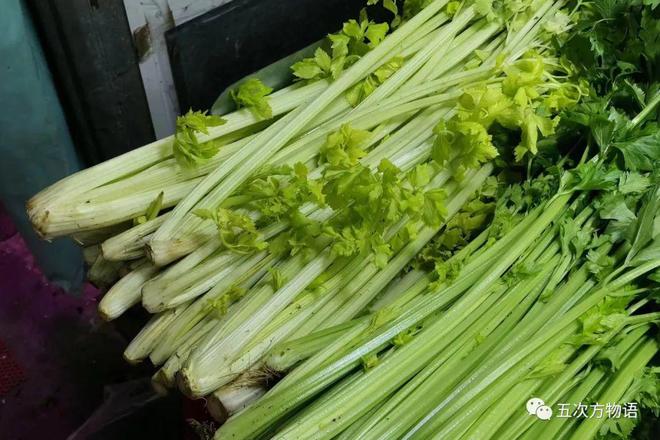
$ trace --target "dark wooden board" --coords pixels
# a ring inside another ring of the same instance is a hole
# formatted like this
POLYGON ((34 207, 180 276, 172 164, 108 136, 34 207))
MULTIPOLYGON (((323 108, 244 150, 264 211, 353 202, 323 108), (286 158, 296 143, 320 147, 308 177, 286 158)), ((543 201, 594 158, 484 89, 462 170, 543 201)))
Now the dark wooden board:
POLYGON ((209 109, 217 97, 225 88, 243 77, 319 40, 329 33, 337 31, 343 22, 349 18, 357 17, 361 8, 365 6, 367 0, 234 0, 167 32, 166 38, 180 109, 209 109))
POLYGON ((122 0, 29 0, 29 5, 60 97, 75 144, 81 158, 89 165, 105 160, 154 140, 154 132, 138 65, 137 57, 122 0))

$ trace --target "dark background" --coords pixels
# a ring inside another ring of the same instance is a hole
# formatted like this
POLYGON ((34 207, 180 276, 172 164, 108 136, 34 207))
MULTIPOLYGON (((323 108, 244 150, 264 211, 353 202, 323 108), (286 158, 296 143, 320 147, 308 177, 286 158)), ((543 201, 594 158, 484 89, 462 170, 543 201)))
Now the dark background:
MULTIPOLYGON (((108 159, 154 140, 154 133, 138 65, 138 51, 127 21, 122 0, 28 0, 29 4, 66 116, 78 153, 86 166, 108 159)), ((347 18, 356 17, 367 0, 234 0, 168 31, 166 36, 180 109, 207 109, 227 86, 239 79, 324 37, 327 33, 336 31, 347 18)))

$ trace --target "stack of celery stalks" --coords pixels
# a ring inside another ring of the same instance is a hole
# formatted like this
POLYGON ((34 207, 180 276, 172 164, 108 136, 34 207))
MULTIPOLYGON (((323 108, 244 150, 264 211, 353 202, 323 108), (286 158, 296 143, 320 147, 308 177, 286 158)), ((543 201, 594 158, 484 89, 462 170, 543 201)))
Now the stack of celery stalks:
POLYGON ((149 361, 158 368, 152 379, 158 390, 178 389, 191 398, 206 398, 212 414, 222 420, 216 439, 429 439, 555 439, 623 438, 645 430, 660 408, 657 331, 660 272, 660 132, 658 128, 658 49, 648 44, 660 26, 654 1, 473 0, 368 0, 389 11, 389 22, 376 23, 364 13, 349 21, 309 58, 292 65, 295 82, 276 92, 252 77, 231 91, 237 110, 221 116, 191 111, 178 118, 176 134, 67 177, 33 197, 27 209, 35 228, 46 240, 67 235, 83 246, 92 281, 110 286, 98 307, 102 316, 111 321, 138 304, 154 315, 124 351, 128 362, 149 361), (528 414, 525 403, 534 396, 556 411, 559 403, 636 403, 639 417, 542 417, 528 414), (608 41, 604 24, 637 23, 637 31, 608 41), (632 38, 646 43, 631 56, 632 38))

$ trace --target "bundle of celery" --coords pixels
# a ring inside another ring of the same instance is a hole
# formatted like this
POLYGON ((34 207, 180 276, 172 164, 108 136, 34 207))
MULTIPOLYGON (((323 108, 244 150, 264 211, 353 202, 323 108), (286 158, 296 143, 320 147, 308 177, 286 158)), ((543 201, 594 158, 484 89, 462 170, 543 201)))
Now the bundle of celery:
POLYGON ((84 246, 94 281, 112 285, 99 305, 102 316, 112 320, 138 303, 154 315, 124 352, 130 363, 148 359, 159 368, 153 382, 161 390, 176 387, 190 397, 208 396, 209 408, 221 418, 231 416, 218 432, 217 438, 514 438, 536 436, 585 438, 633 429, 609 421, 558 419, 547 422, 528 417, 523 404, 536 394, 549 405, 590 397, 658 403, 647 383, 658 385, 654 370, 644 370, 658 349, 650 325, 659 321, 654 305, 660 266, 657 163, 660 158, 660 137, 655 121, 660 94, 654 80, 658 54, 651 44, 659 24, 652 5, 568 2, 561 0, 487 1, 407 0, 401 4, 386 0, 381 5, 393 15, 390 23, 375 23, 365 13, 350 21, 310 58, 291 66, 297 81, 276 93, 255 78, 247 80, 231 93, 238 110, 221 117, 191 111, 178 119, 176 134, 71 176, 42 191, 28 203, 28 214, 44 238, 69 235, 84 246), (600 24, 613 20, 638 28, 647 45, 634 44, 632 35, 611 35, 600 24))

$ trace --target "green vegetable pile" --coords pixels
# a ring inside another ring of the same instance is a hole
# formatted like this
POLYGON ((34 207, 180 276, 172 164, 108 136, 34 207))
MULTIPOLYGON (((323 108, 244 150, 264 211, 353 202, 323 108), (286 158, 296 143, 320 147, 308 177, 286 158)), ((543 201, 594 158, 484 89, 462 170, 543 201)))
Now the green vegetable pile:
POLYGON ((348 21, 309 57, 292 65, 293 84, 276 91, 252 77, 230 92, 237 110, 221 116, 191 111, 178 119, 176 134, 75 174, 40 192, 27 205, 35 229, 46 239, 68 235, 81 244, 90 263, 90 279, 110 286, 99 306, 102 317, 113 320, 138 303, 153 316, 125 350, 128 362, 149 361, 158 368, 152 380, 158 390, 177 388, 190 398, 206 398, 211 413, 224 421, 214 436, 218 439, 573 439, 652 438, 660 408, 660 378, 658 333, 660 289, 660 10, 657 0, 405 0, 369 0, 360 17, 348 21), (601 417, 578 414, 580 406, 601 407, 601 417), (370 19, 375 7, 388 15, 386 23, 370 19), (616 417, 606 404, 624 405, 627 414, 616 417))

